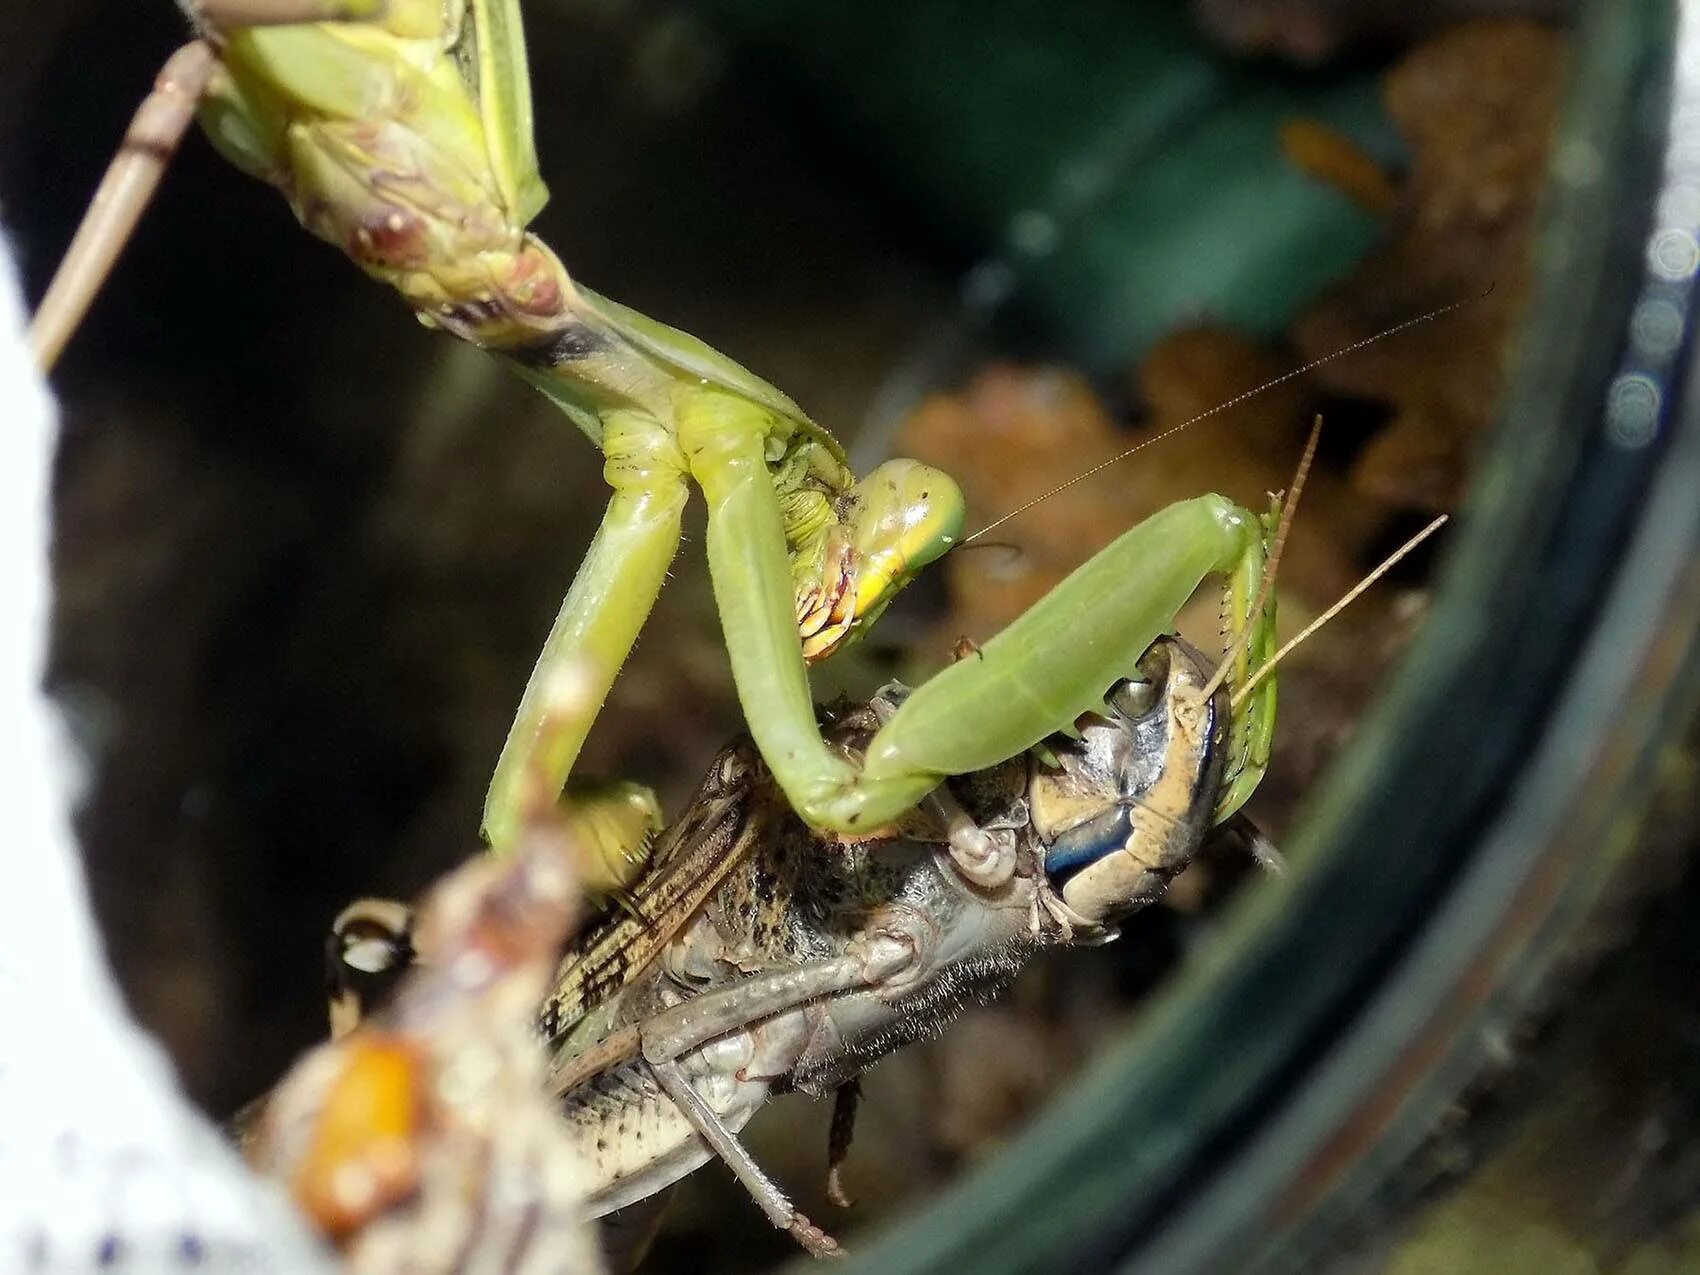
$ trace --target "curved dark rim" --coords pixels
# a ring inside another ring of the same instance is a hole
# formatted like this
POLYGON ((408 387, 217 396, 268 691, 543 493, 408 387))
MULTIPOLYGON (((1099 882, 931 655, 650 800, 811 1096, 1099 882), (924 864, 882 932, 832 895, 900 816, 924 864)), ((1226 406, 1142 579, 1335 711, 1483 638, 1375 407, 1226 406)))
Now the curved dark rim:
POLYGON ((1133 1261, 1146 1271, 1301 1269, 1332 1223, 1384 1180, 1480 1064, 1489 1028, 1512 1019, 1572 938, 1631 845, 1659 747, 1690 718, 1698 694, 1696 624, 1700 610, 1700 392, 1688 379, 1700 184, 1695 87, 1671 72, 1700 58, 1695 22, 1661 0, 1605 1, 1583 14, 1538 249, 1539 273, 1516 376, 1420 641, 1294 840, 1295 871, 1284 886, 1253 890, 1223 937, 1123 1042, 995 1162, 863 1250, 864 1268, 881 1272, 1095 1270, 1133 1261))

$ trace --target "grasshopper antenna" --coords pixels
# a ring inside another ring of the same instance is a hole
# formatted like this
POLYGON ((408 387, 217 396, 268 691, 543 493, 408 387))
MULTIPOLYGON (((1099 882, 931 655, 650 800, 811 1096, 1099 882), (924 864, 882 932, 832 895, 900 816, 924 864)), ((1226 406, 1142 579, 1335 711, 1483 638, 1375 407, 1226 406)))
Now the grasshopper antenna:
POLYGON ((1484 299, 1495 289, 1491 282, 1481 293, 1448 303, 1398 323, 1270 379, 1151 437, 1089 468, 990 522, 959 541, 955 548, 960 549, 996 528, 1018 517, 1073 486, 1178 433, 1316 369, 1484 299))
MULTIPOLYGON (((1304 485, 1313 462, 1322 426, 1322 416, 1316 414, 1292 482, 1285 498, 1255 599, 1247 614, 1253 618, 1261 614, 1273 586, 1277 570, 1304 485)), ((1221 685, 1232 665, 1250 639, 1254 626, 1248 622, 1225 652, 1214 673, 1199 693, 1200 700, 1209 700, 1221 685)))
POLYGON ((1448 522, 1450 516, 1443 514, 1438 516, 1386 558, 1351 589, 1277 651, 1244 685, 1233 692, 1231 706, 1237 709, 1264 678, 1272 673, 1279 662, 1348 606, 1390 570, 1448 522))

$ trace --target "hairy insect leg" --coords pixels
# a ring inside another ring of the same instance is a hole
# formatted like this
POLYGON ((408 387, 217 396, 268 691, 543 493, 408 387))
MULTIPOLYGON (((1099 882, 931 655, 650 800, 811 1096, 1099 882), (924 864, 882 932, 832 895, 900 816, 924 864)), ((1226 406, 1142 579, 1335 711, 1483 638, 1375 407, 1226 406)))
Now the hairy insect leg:
POLYGON ((781 1189, 765 1174, 709 1105, 693 1088, 677 1062, 650 1063, 651 1070, 664 1091, 686 1117, 697 1133, 728 1166, 775 1227, 790 1234, 811 1254, 818 1257, 840 1256, 843 1252, 836 1241, 793 1206, 781 1189))
POLYGON ((758 974, 659 1011, 644 1021, 641 1031, 641 1052, 648 1062, 675 1060, 713 1040, 819 998, 877 986, 914 961, 914 947, 892 937, 877 944, 877 950, 853 952, 836 958, 758 974))
POLYGON ((604 430, 605 476, 614 491, 600 527, 570 589, 531 676, 496 767, 484 808, 484 835, 497 850, 507 847, 521 830, 528 791, 540 785, 552 794, 561 792, 594 719, 588 712, 561 727, 545 730, 556 681, 566 673, 591 681, 584 691, 592 704, 601 705, 655 602, 679 543, 681 517, 687 494, 682 463, 669 433, 654 419, 637 412, 617 411, 606 414, 604 430))
POLYGON ((177 50, 165 63, 152 90, 139 107, 31 322, 31 339, 40 367, 51 369, 105 281, 153 195, 198 106, 217 65, 216 54, 208 42, 197 40, 177 50))
POLYGON ((833 1204, 841 1208, 850 1208, 855 1205, 843 1182, 843 1170, 853 1141, 855 1121, 862 1095, 860 1078, 853 1078, 838 1086, 834 1094, 834 1105, 829 1134, 826 1196, 833 1204))
POLYGON ((761 973, 655 1013, 640 1026, 638 1048, 665 1091, 711 1148, 725 1161, 776 1227, 787 1231, 815 1256, 837 1255, 839 1245, 793 1207, 788 1199, 759 1167, 685 1076, 678 1060, 711 1041, 825 997, 878 986, 903 977, 920 959, 923 940, 918 935, 878 932, 835 959, 761 973))

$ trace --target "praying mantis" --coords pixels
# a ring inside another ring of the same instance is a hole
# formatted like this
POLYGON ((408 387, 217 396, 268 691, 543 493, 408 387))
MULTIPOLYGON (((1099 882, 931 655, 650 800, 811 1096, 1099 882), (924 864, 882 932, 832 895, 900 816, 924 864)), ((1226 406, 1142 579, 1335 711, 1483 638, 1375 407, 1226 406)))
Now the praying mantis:
MULTIPOLYGON (((979 651, 920 685, 854 758, 821 737, 809 688, 808 667, 862 636, 910 580, 963 540, 963 496, 948 475, 912 460, 889 461, 857 479, 838 444, 784 393, 686 333, 646 318, 579 285, 528 225, 547 199, 533 149, 529 84, 518 0, 200 0, 187 8, 199 37, 174 55, 142 109, 35 320, 36 348, 46 364, 62 349, 192 118, 236 166, 280 189, 304 226, 396 290, 421 320, 503 357, 602 450, 611 495, 602 523, 546 641, 497 764, 484 812, 484 833, 499 851, 517 836, 525 777, 541 772, 557 792, 566 784, 594 715, 570 732, 545 734, 541 721, 551 682, 570 667, 601 704, 652 608, 680 541, 681 517, 693 484, 706 498, 708 564, 739 700, 759 752, 789 802, 810 825, 854 839, 873 835, 932 794, 946 776, 975 772, 1017 755, 1101 703, 1103 688, 1128 672, 1208 576, 1224 576, 1223 622, 1236 686, 1257 686, 1233 711, 1230 772, 1215 813, 1226 820, 1246 801, 1263 773, 1274 723, 1275 682, 1253 680, 1273 647, 1273 600, 1261 585, 1274 521, 1214 494, 1174 503, 1123 534, 979 651)), ((975 879, 996 883, 1010 872, 1008 849, 978 829, 963 828, 953 845, 975 879)))

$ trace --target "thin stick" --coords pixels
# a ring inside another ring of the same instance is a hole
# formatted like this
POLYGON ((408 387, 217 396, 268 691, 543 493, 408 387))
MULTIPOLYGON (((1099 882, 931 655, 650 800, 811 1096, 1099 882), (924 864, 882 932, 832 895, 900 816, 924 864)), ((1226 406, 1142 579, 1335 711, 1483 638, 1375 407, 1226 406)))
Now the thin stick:
POLYGON ((1235 691, 1231 700, 1232 707, 1237 709, 1264 678, 1271 673, 1283 658, 1333 618, 1448 521, 1448 514, 1438 516, 1423 529, 1404 543, 1357 584, 1275 653, 1244 686, 1235 691))
POLYGON ((1266 381, 1147 439, 1106 460, 1095 465, 996 519, 959 541, 956 548, 960 548, 1077 484, 1127 459, 1142 450, 1255 397, 1318 368, 1483 299, 1494 290, 1491 283, 1482 293, 1446 304, 1401 322, 1266 381))
POLYGON ((39 365, 45 372, 53 366, 113 268, 190 123, 217 61, 209 43, 197 40, 177 50, 165 64, 152 91, 138 109, 32 321, 31 338, 39 365))
MULTIPOLYGON (((1300 497, 1316 452, 1322 425, 1321 413, 1314 417, 1313 424, 1280 515, 1253 605, 1247 615, 1253 619, 1260 614, 1272 590, 1277 570, 1300 497)), ((1225 679, 1232 664, 1249 640, 1256 625, 1248 621, 1225 652, 1214 673, 1200 692, 1200 699, 1209 700, 1225 679)))
POLYGON ((214 30, 227 31, 242 27, 297 24, 318 22, 367 21, 382 15, 387 7, 386 0, 188 0, 186 6, 193 17, 214 30))

